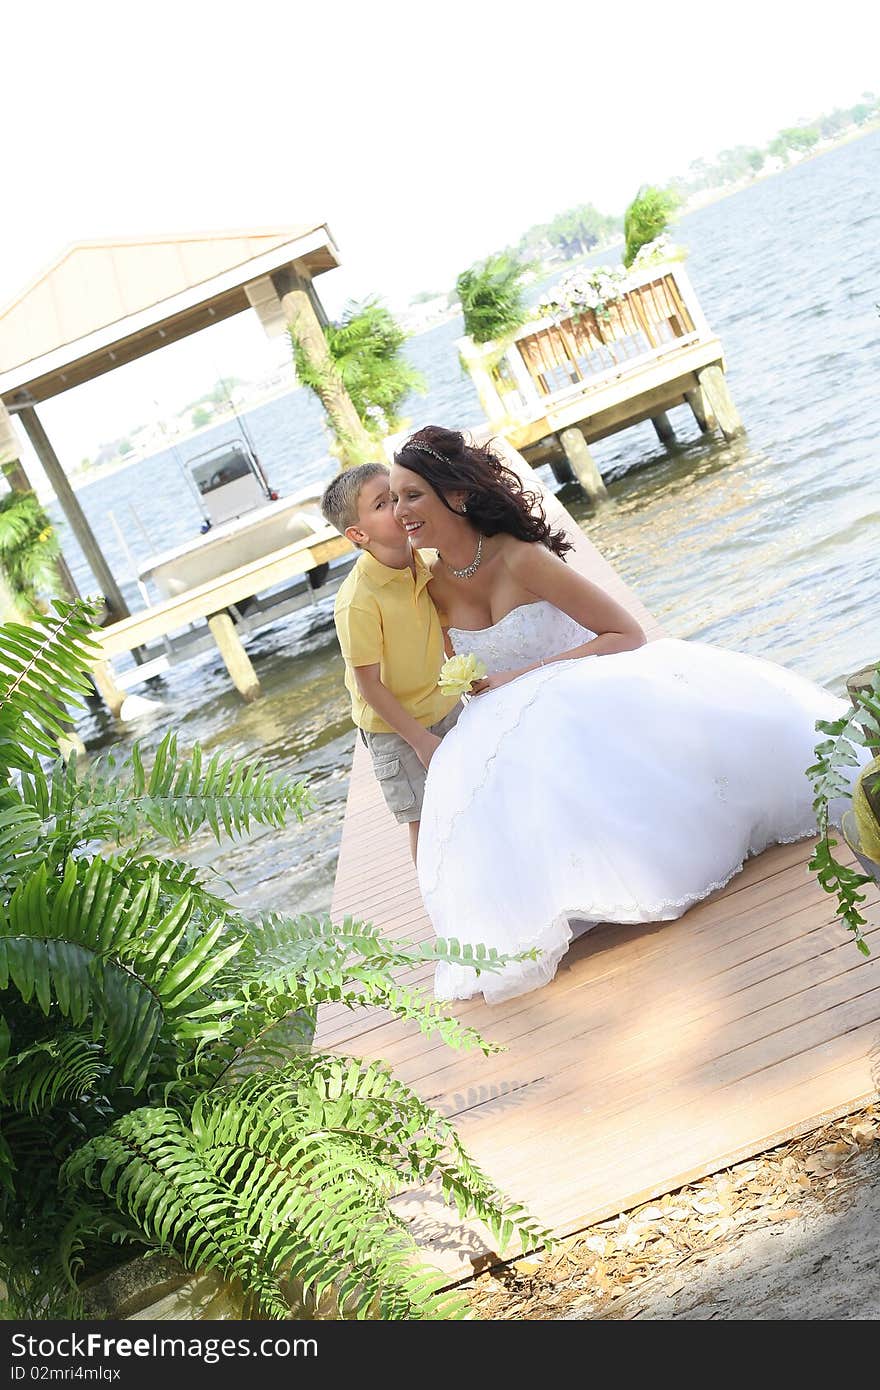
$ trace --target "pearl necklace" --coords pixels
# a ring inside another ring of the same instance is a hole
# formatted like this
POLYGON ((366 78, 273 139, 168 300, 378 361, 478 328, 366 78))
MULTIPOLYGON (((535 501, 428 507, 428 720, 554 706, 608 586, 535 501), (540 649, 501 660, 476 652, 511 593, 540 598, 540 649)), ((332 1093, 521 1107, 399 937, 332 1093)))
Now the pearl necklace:
POLYGON ((467 579, 473 576, 479 567, 481 562, 484 536, 480 533, 477 548, 473 561, 466 567, 459 569, 454 568, 449 562, 444 560, 444 563, 452 575, 458 579, 467 579))

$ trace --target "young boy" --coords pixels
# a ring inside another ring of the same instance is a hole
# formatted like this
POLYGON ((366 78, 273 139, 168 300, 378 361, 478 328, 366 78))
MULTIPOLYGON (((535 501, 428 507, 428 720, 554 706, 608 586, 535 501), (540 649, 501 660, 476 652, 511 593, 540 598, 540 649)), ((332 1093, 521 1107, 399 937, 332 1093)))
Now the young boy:
POLYGON ((441 738, 454 724, 462 707, 458 698, 441 691, 436 684, 444 656, 440 618, 427 590, 431 571, 419 552, 411 549, 404 529, 395 517, 390 496, 388 469, 378 464, 366 464, 343 471, 327 486, 320 505, 325 518, 363 552, 337 592, 334 615, 340 647, 345 661, 345 682, 352 700, 352 718, 372 756, 374 770, 388 806, 398 823, 408 824, 413 860, 416 854, 426 769, 441 738))

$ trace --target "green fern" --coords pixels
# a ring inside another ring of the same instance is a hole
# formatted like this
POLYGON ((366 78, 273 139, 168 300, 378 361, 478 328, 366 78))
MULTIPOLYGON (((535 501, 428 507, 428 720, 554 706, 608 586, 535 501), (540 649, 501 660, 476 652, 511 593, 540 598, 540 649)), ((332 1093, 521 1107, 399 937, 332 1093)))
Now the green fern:
POLYGON ((360 303, 348 302, 338 323, 330 324, 325 330, 328 350, 341 379, 366 430, 376 438, 402 428, 400 411, 406 396, 415 391, 424 393, 427 388, 424 376, 410 365, 402 355, 402 349, 408 335, 396 322, 388 309, 373 296, 360 303))
POLYGON ((261 1002, 265 997, 280 996, 291 1009, 307 1009, 324 1002, 341 1003, 352 1010, 366 1006, 382 1007, 400 1019, 413 1023, 427 1036, 436 1035, 453 1047, 480 1047, 487 1056, 500 1048, 444 1011, 440 1004, 398 983, 396 973, 402 968, 413 968, 428 962, 444 961, 491 973, 502 969, 510 959, 535 959, 534 949, 509 958, 493 948, 438 939, 417 943, 383 937, 375 926, 345 918, 340 924, 306 915, 291 919, 268 913, 257 919, 230 923, 230 929, 244 932, 244 948, 231 964, 231 970, 221 982, 227 989, 240 990, 246 999, 261 1002))
POLYGON ((35 618, 32 627, 10 622, 0 628, 0 772, 31 765, 29 755, 40 754, 50 757, 58 755, 57 739, 73 725, 63 703, 81 704, 79 697, 92 689, 84 673, 100 654, 92 638, 94 609, 86 605, 72 605, 55 600, 55 616, 35 618))
POLYGON ((485 1218, 495 1238, 505 1244, 517 1236, 524 1249, 543 1242, 547 1234, 505 1198, 468 1159, 452 1127, 380 1066, 315 1054, 196 1100, 188 1130, 172 1110, 137 1111, 79 1151, 67 1164, 64 1176, 103 1186, 166 1249, 181 1249, 190 1266, 221 1269, 228 1279, 236 1278, 267 1313, 289 1317, 287 1285, 292 1280, 300 1300, 319 1300, 331 1288, 345 1315, 418 1318, 461 1315, 466 1307, 458 1295, 442 1294, 443 1277, 419 1267, 417 1247, 389 1206, 402 1181, 436 1182, 461 1211, 485 1218))
POLYGON ((101 1046, 78 1034, 56 1033, 18 1052, 13 1064, 0 1069, 0 1097, 17 1109, 36 1115, 52 1107, 62 1100, 81 1100, 94 1093, 108 1072, 101 1046))
POLYGON ((657 238, 666 228, 680 204, 680 197, 671 189, 648 185, 641 188, 626 209, 624 216, 625 248, 622 257, 624 267, 631 266, 640 249, 657 238))
POLYGON ((253 823, 281 827, 291 812, 301 821, 312 803, 305 785, 282 782, 259 762, 244 764, 230 756, 215 754, 205 762, 198 746, 185 758, 178 753, 176 734, 169 732, 158 746, 150 773, 145 770, 139 746, 135 745, 127 762, 117 770, 112 759, 97 762, 78 780, 77 804, 89 813, 79 829, 81 835, 115 835, 118 841, 132 838, 147 826, 175 847, 207 825, 216 838, 245 835, 253 823))
POLYGON ((395 978, 398 970, 441 958, 492 972, 507 963, 497 952, 451 942, 390 942, 369 924, 272 915, 254 920, 228 904, 216 875, 159 853, 208 828, 217 840, 304 815, 310 803, 306 788, 225 756, 180 753, 173 733, 163 739, 148 770, 138 747, 120 764, 111 756, 86 766, 57 757, 56 739, 71 723, 67 710, 89 688, 82 671, 95 656, 89 609, 58 604, 53 617, 0 630, 0 1272, 18 1317, 78 1316, 77 1279, 113 1261, 120 1240, 173 1251, 194 1270, 216 1268, 247 1290, 250 1310, 262 1316, 288 1317, 292 1298, 317 1309, 329 1296, 343 1316, 422 1317, 457 1316, 462 1302, 442 1289, 443 1277, 421 1268, 414 1243, 391 1206, 400 1185, 434 1181, 462 1216, 483 1219, 500 1242, 540 1243, 544 1234, 475 1167, 449 1125, 379 1066, 312 1055, 309 1049, 319 1004, 334 1001, 353 1009, 378 1006, 457 1047, 496 1048, 395 978))

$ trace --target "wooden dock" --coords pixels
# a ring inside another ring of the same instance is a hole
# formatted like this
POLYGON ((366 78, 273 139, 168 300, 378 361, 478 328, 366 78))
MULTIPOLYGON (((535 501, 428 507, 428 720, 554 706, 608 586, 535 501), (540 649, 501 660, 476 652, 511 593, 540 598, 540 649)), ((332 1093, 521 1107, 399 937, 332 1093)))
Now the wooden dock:
MULTIPOLYGON (((397 1075, 454 1122, 476 1159, 504 1190, 560 1235, 568 1235, 866 1105, 880 1092, 880 915, 876 891, 867 912, 878 924, 866 934, 875 954, 865 959, 833 916, 833 903, 806 870, 811 841, 771 849, 749 862, 733 882, 675 922, 638 927, 602 925, 574 943, 550 986, 490 1008, 479 999, 450 1006, 456 1015, 508 1049, 494 1057, 455 1052, 378 1010, 352 1013, 337 1005, 322 1010, 315 1042, 320 1048, 388 1060, 397 1075)), ((419 940, 431 936, 404 834, 386 811, 364 750, 357 742, 331 911, 376 923, 390 936, 419 940)), ((471 1276, 471 1262, 491 1248, 485 1231, 463 1226, 433 1191, 403 1193, 397 1202, 429 1259, 455 1279, 471 1276)), ((628 605, 654 638, 658 626, 551 496, 546 507, 555 522, 564 521, 577 546, 569 561, 628 605)), ((401 977, 430 989, 433 967, 426 966, 401 977)))
MULTIPOLYGON (((111 711, 117 715, 125 698, 123 682, 117 679, 109 661, 122 652, 148 648, 148 644, 188 630, 177 639, 177 659, 184 659, 213 640, 221 654, 235 686, 247 701, 257 697, 260 689, 257 676, 242 644, 240 634, 267 624, 317 597, 333 593, 335 585, 311 590, 305 579, 311 570, 350 554, 354 559, 354 547, 332 527, 326 526, 313 535, 268 554, 103 628, 98 636, 103 659, 94 668, 95 683, 111 711), (258 603, 252 616, 232 616, 228 609, 290 581, 300 581, 258 603), (206 620, 210 636, 190 630, 199 620, 206 620)), ((160 646, 151 659, 147 649, 147 668, 154 672, 168 667, 169 657, 160 646)), ((144 666, 140 675, 146 678, 144 666)))
POLYGON ((650 418, 660 440, 669 445, 676 435, 667 411, 685 405, 704 433, 718 428, 730 440, 743 428, 726 383, 722 344, 706 320, 689 278, 680 262, 670 262, 630 276, 618 297, 600 307, 524 323, 505 343, 475 344, 468 336, 458 341, 459 352, 470 373, 491 428, 533 463, 549 462, 558 481, 577 480, 589 498, 603 497, 605 488, 588 445, 650 418))

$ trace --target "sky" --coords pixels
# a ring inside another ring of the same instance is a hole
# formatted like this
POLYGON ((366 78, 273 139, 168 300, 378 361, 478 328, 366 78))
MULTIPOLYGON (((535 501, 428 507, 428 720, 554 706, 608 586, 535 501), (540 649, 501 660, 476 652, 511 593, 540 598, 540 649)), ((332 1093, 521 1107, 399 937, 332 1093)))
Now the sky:
MULTIPOLYGON (((558 0, 547 8, 514 0, 448 0, 436 6, 398 0, 337 0, 331 5, 151 0, 150 4, 30 2, 7 28, 3 86, 6 139, 4 216, 0 219, 0 307, 13 298, 72 242, 86 239, 328 223, 344 263, 316 283, 331 316, 349 299, 377 292, 394 309, 422 290, 446 291, 463 268, 576 202, 620 213, 642 183, 660 182, 732 144, 766 142, 777 129, 880 89, 880 5, 857 0, 819 7, 806 0, 741 0, 735 5, 634 0, 600 14, 583 0, 558 0)), ((45 404, 40 413, 63 461, 73 462, 160 408, 174 410, 222 373, 257 375, 278 359, 279 349, 247 315, 45 404)))

